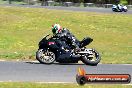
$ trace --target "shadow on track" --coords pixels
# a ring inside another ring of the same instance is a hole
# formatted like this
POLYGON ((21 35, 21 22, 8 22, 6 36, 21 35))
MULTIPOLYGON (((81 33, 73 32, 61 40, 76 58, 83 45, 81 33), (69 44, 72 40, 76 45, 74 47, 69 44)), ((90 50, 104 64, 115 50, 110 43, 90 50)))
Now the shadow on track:
MULTIPOLYGON (((83 63, 60 63, 55 62, 55 63, 49 65, 86 65, 83 63)), ((28 61, 24 63, 33 64, 38 64, 47 65, 49 64, 44 64, 37 62, 28 61)))

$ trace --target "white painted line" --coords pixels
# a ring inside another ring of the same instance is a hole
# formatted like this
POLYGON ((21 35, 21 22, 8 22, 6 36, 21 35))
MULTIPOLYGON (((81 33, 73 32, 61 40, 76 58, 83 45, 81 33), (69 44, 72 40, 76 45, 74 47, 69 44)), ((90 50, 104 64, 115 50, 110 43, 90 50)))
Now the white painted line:
POLYGON ((5 60, 0 59, 1 63, 3 61, 7 61, 5 60))
MULTIPOLYGON (((34 82, 34 81, 31 83, 41 83, 39 84, 43 83, 41 84, 46 83, 44 84, 49 83, 62 84, 72 84, 76 82, 34 82)), ((5 82, 25 82, 23 81, 14 81, 8 80, 10 81, 0 81, 0 83, 5 82)), ((30 82, 30 81, 29 80, 29 82, 30 82)))

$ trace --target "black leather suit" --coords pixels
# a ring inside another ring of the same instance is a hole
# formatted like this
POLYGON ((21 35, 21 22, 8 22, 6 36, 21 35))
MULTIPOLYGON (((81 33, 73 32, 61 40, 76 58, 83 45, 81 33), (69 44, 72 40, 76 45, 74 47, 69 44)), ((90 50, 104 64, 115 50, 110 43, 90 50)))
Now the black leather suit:
POLYGON ((67 43, 72 45, 73 47, 78 49, 79 47, 79 42, 75 36, 71 33, 70 33, 68 29, 64 28, 63 28, 60 33, 58 33, 55 35, 54 36, 59 38, 60 39, 65 40, 67 43))

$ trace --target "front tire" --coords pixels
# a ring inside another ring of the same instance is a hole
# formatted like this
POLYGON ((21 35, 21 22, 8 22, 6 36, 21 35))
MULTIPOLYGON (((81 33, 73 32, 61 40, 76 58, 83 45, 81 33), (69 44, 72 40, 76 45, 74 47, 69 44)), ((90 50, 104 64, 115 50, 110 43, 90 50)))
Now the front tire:
POLYGON ((54 63, 55 59, 55 54, 52 52, 48 50, 39 49, 36 53, 36 58, 40 63, 45 64, 50 64, 54 63))
POLYGON ((89 55, 84 55, 81 59, 81 61, 87 65, 95 66, 100 62, 101 58, 99 54, 96 50, 92 49, 93 55, 93 57, 89 57, 89 55))
POLYGON ((124 12, 127 12, 129 10, 125 9, 124 8, 124 12))

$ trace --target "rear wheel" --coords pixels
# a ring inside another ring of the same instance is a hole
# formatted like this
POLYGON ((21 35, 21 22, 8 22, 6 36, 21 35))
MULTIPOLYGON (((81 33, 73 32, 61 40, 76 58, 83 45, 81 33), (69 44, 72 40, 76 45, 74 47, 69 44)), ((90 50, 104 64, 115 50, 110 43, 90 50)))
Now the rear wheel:
POLYGON ((50 64, 54 63, 55 59, 55 54, 52 52, 48 50, 39 49, 36 53, 36 58, 40 63, 45 64, 50 64))
POLYGON ((116 11, 113 7, 112 10, 113 12, 117 12, 116 11))
POLYGON ((91 50, 92 54, 88 55, 86 54, 81 58, 82 62, 86 64, 86 65, 90 65, 95 66, 100 62, 101 58, 99 54, 96 50, 93 49, 91 50))

